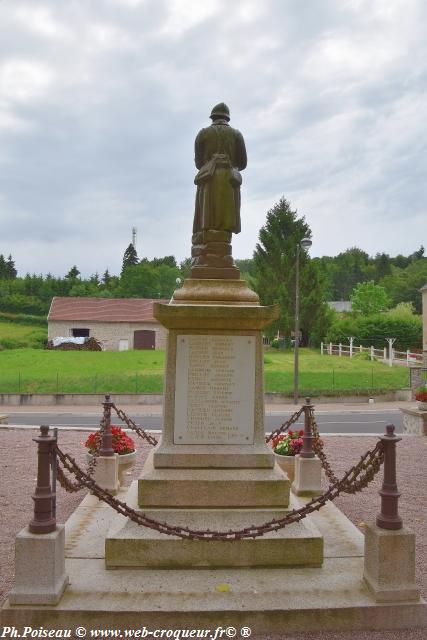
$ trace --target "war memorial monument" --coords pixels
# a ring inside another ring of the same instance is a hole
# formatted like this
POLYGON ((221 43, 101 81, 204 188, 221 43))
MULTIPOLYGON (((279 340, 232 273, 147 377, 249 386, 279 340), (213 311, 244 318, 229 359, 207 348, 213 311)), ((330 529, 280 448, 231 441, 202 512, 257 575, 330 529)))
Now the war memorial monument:
MULTIPOLYGON (((258 297, 241 278, 232 256, 231 238, 241 227, 241 173, 248 163, 243 135, 231 126, 229 109, 223 102, 212 109, 212 124, 199 132, 195 141, 196 197, 192 239, 192 274, 168 303, 155 305, 155 316, 168 330, 164 391, 162 438, 147 457, 140 477, 127 489, 117 487, 117 460, 108 447, 108 419, 104 420, 105 447, 101 449, 94 478, 59 450, 46 428, 39 435, 39 472, 33 521, 17 535, 15 585, 2 611, 2 625, 42 625, 49 628, 198 629, 234 629, 236 637, 244 636, 243 629, 250 628, 253 637, 271 633, 283 635, 309 630, 346 630, 421 627, 427 625, 427 609, 415 584, 415 536, 405 528, 398 513, 398 494, 395 478, 395 448, 397 439, 391 426, 373 450, 339 481, 327 465, 328 482, 321 487, 322 454, 313 450, 313 408, 307 402, 303 452, 296 459, 296 477, 292 485, 266 442, 264 419, 263 356, 262 330, 279 315, 278 306, 261 306, 258 297), (51 510, 49 466, 44 463, 54 450, 60 466, 90 491, 65 525, 57 525, 51 510), (356 494, 351 499, 360 500, 359 492, 379 471, 384 477, 376 522, 367 523, 364 535, 332 503, 340 491, 356 494)), ((111 405, 108 399, 103 407, 109 420, 111 405)))

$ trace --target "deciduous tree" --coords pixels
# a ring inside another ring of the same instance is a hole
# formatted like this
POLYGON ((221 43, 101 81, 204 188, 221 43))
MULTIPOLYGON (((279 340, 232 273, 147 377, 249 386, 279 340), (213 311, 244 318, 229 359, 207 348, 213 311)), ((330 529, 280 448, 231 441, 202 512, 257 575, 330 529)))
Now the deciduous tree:
POLYGON ((383 287, 374 283, 374 281, 368 281, 370 282, 359 283, 354 289, 350 297, 352 304, 352 311, 366 316, 378 313, 387 309, 390 305, 390 299, 383 287))

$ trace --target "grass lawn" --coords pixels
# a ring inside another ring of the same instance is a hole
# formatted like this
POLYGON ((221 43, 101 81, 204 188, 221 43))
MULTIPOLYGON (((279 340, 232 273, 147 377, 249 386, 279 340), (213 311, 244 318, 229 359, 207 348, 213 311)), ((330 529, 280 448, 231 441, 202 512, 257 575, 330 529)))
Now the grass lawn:
MULTIPOLYGON (((0 350, 0 393, 59 393, 68 392, 87 393, 96 392, 101 393, 116 392, 161 393, 163 388, 164 351, 86 352, 71 351, 66 352, 24 348, 0 350)), ((404 367, 389 367, 380 363, 367 361, 357 356, 351 359, 343 357, 321 355, 317 350, 300 349, 300 383, 301 395, 317 392, 333 395, 347 390, 358 393, 408 387, 408 370, 404 367)), ((293 353, 270 350, 265 353, 265 391, 291 394, 293 386, 293 353)))
MULTIPOLYGON (((345 391, 352 391, 356 393, 404 388, 409 386, 409 379, 408 368, 401 366, 390 367, 380 362, 367 360, 363 356, 356 355, 352 358, 324 355, 320 355, 319 351, 310 349, 300 349, 299 372, 299 385, 302 395, 317 392, 333 395, 345 391)), ((293 378, 294 356, 293 352, 269 350, 264 356, 265 374, 265 385, 266 391, 290 393, 293 388, 293 378)))

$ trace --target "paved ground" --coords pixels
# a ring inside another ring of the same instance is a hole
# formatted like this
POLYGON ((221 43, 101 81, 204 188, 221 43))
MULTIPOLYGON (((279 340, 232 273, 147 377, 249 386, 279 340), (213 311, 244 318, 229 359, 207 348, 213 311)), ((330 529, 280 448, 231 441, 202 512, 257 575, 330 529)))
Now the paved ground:
MULTIPOLYGON (((35 446, 32 440, 36 431, 7 429, 0 433, 0 453, 2 461, 2 481, 0 487, 0 504, 2 516, 0 523, 0 603, 10 589, 13 577, 13 547, 15 534, 27 524, 31 514, 32 504, 31 495, 35 480, 35 446)), ((406 526, 415 531, 417 537, 416 556, 418 581, 423 597, 427 597, 427 477, 426 452, 427 438, 417 437, 406 437, 398 445, 398 483, 402 494, 400 510, 406 526)), ((342 475, 343 471, 354 464, 367 449, 375 443, 376 439, 371 437, 330 437, 325 439, 327 454, 337 474, 342 475)), ((363 530, 363 522, 372 520, 378 511, 380 502, 378 494, 381 479, 379 475, 372 485, 361 493, 338 498, 335 503, 351 520, 363 530)), ((299 640, 387 640, 424 640, 427 636, 426 630, 378 632, 313 633, 305 635, 287 635, 284 628, 283 637, 299 640)), ((84 464, 84 432, 66 431, 61 436, 62 448, 76 457, 80 464, 84 464)), ((80 494, 68 494, 61 490, 58 494, 58 522, 65 522, 84 496, 80 494)), ((132 476, 137 477, 149 448, 143 444, 140 448, 141 454, 132 476)))

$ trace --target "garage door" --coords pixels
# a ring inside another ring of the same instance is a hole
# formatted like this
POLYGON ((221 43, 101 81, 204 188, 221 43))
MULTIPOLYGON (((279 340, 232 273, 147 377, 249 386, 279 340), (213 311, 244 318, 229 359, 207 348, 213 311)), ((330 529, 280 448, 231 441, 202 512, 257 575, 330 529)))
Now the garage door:
POLYGON ((155 331, 147 330, 138 330, 134 332, 134 349, 155 349, 155 331))

